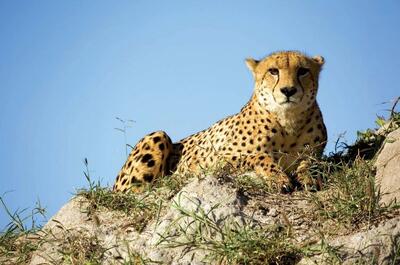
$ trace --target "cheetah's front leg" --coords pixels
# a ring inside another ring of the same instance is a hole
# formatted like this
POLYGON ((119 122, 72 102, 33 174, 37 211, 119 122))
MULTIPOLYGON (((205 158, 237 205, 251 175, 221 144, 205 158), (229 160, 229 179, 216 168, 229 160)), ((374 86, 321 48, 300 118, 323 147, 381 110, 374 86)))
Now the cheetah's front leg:
POLYGON ((317 177, 316 181, 310 174, 309 169, 311 166, 311 161, 307 160, 302 160, 296 170, 296 180, 306 189, 308 189, 314 187, 318 189, 320 189, 322 185, 320 177, 317 177))
POLYGON ((292 188, 292 184, 290 179, 277 163, 274 162, 273 158, 266 154, 259 154, 255 155, 248 155, 244 157, 241 164, 255 171, 256 174, 261 176, 273 187, 275 187, 282 191, 288 191, 292 188))

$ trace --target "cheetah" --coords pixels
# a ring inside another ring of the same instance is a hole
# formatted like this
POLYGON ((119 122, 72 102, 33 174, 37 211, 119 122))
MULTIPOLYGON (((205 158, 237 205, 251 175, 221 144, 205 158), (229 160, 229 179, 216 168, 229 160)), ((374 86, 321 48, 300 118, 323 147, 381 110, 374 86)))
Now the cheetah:
POLYGON ((173 143, 168 135, 162 131, 153 132, 140 140, 133 149, 118 175, 112 190, 124 192, 131 190, 146 183, 151 183, 161 176, 170 174, 174 172, 184 172, 197 173, 203 168, 212 166, 222 159, 237 168, 251 170, 264 179, 282 189, 291 189, 294 182, 298 181, 302 185, 310 184, 310 179, 305 176, 304 172, 309 165, 304 158, 304 154, 312 154, 322 155, 327 139, 327 134, 322 115, 316 99, 318 87, 318 79, 325 59, 321 56, 309 57, 297 51, 283 51, 273 53, 261 60, 246 59, 246 63, 254 78, 254 90, 250 99, 244 107, 236 114, 223 119, 206 129, 173 143), (294 175, 295 179, 290 178, 294 175))

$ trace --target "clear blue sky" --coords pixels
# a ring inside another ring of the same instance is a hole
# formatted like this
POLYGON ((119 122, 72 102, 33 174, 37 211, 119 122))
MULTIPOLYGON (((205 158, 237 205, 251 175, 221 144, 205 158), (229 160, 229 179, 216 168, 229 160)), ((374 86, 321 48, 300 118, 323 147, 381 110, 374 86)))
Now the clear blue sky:
MULTIPOLYGON (((332 149, 332 143, 340 133, 346 131, 348 142, 353 141, 357 130, 372 127, 376 114, 382 114, 387 106, 379 104, 399 96, 400 54, 400 1, 264 1, 10 1, 0 1, 0 195, 12 190, 3 197, 12 210, 33 206, 38 197, 51 216, 70 198, 75 189, 87 185, 83 176, 83 158, 88 158, 93 177, 111 185, 125 158, 124 136, 113 128, 120 126, 116 116, 137 121, 128 132, 128 143, 133 144, 142 136, 154 130, 165 130, 175 141, 207 127, 219 119, 238 111, 249 98, 253 87, 252 78, 244 63, 244 59, 249 56, 260 58, 273 51, 291 49, 299 50, 312 55, 322 54, 326 60, 320 83, 319 100, 331 141, 328 151, 332 149)), ((7 222, 4 211, 0 208, 0 228, 7 222)))

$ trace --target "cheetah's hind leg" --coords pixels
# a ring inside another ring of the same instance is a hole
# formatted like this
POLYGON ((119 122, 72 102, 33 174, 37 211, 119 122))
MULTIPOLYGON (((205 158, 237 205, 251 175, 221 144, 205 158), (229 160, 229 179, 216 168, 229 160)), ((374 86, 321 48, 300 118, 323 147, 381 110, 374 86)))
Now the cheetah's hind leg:
POLYGON ((117 176, 113 189, 115 191, 120 191, 125 192, 130 190, 136 192, 142 191, 146 183, 151 183, 157 178, 163 176, 166 172, 167 169, 166 164, 167 159, 172 149, 172 143, 170 138, 164 131, 158 131, 147 135, 138 142, 131 152, 127 160, 117 176))

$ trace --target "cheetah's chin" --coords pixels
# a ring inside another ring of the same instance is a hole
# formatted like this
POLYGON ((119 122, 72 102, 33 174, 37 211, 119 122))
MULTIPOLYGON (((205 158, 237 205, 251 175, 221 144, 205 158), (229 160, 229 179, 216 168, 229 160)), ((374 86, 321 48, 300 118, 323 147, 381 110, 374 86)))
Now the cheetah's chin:
POLYGON ((289 107, 293 107, 298 105, 298 103, 293 101, 285 101, 278 104, 287 108, 289 107))
POLYGON ((297 103, 299 102, 291 101, 286 101, 278 104, 278 109, 285 112, 288 111, 293 112, 291 111, 296 111, 300 108, 302 108, 301 104, 297 103))

